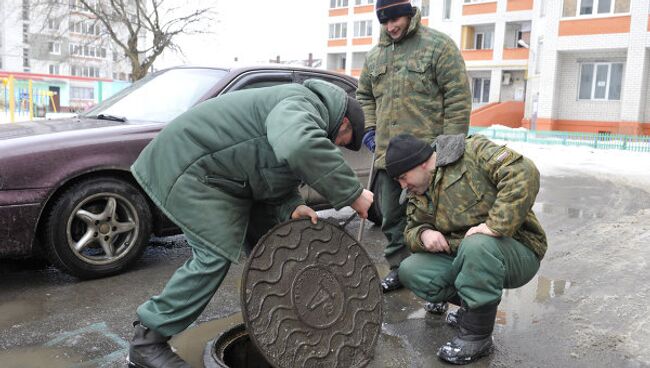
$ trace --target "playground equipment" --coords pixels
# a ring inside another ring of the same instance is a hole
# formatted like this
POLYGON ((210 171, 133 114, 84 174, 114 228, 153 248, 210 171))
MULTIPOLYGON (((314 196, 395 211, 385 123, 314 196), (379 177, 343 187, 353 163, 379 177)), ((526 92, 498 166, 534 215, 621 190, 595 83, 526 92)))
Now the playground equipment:
POLYGON ((57 112, 56 104, 54 102, 54 92, 40 88, 34 88, 31 79, 27 80, 27 88, 16 88, 16 81, 12 74, 2 80, 3 87, 0 91, 2 94, 2 98, 0 98, 0 103, 2 103, 2 111, 9 115, 9 122, 15 122, 17 113, 23 115, 28 113, 30 121, 34 119, 35 106, 40 117, 44 117, 45 113, 48 109, 57 112))

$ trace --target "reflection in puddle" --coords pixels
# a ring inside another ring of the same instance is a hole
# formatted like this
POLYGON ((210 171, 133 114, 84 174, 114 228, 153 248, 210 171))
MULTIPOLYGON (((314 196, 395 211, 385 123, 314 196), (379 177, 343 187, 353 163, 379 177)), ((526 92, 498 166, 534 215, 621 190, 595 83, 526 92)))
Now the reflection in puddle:
POLYGON ((541 302, 546 301, 550 299, 555 298, 564 294, 566 290, 570 288, 572 284, 570 281, 562 280, 551 280, 539 275, 537 283, 537 292, 535 300, 541 302))
POLYGON ((599 218, 599 219, 604 217, 604 212, 595 212, 589 209, 583 209, 570 207, 558 206, 553 204, 547 203, 539 202, 534 204, 533 209, 536 213, 550 214, 555 215, 565 215, 569 218, 579 218, 592 219, 599 218))

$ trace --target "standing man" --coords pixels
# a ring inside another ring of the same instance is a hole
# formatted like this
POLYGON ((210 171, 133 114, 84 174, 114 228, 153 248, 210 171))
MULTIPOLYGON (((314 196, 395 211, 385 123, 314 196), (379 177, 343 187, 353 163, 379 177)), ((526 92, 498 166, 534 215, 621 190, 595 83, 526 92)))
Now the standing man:
POLYGON ((421 25, 421 14, 418 8, 412 7, 409 0, 377 0, 376 12, 382 27, 379 44, 369 51, 359 81, 357 96, 367 119, 363 142, 374 154, 377 171, 375 189, 379 197, 379 205, 383 216, 382 230, 388 241, 384 252, 391 271, 381 284, 385 292, 401 288, 398 276, 398 268, 401 261, 410 254, 404 244, 403 232, 405 227, 405 205, 398 203, 401 191, 396 182, 386 175, 384 158, 389 139, 401 133, 410 133, 430 143, 440 134, 467 134, 471 107, 471 95, 463 59, 454 42, 445 34, 421 25))
POLYGON ((167 344, 170 337, 181 332, 194 322, 211 299, 227 273, 231 262, 238 262, 243 244, 252 245, 273 226, 290 218, 308 217, 316 224, 317 214, 307 206, 297 190, 302 180, 324 195, 337 210, 349 205, 364 219, 373 200, 372 193, 364 189, 336 146, 360 150, 364 119, 361 107, 338 86, 319 80, 307 80, 303 85, 291 84, 234 92, 205 102, 176 118, 145 148, 131 169, 138 182, 157 206, 182 229, 192 250, 192 257, 175 272, 160 295, 153 297, 138 308, 135 335, 130 344, 129 361, 131 367, 189 367, 167 344))
POLYGON ((454 300, 462 306, 457 312, 448 314, 447 322, 458 327, 458 335, 438 350, 439 359, 455 364, 466 364, 490 353, 493 345, 492 334, 498 305, 504 288, 518 288, 531 280, 536 273, 547 248, 546 235, 532 210, 540 185, 539 173, 532 161, 504 146, 499 146, 479 135, 466 138, 462 135, 438 137, 433 146, 410 135, 399 135, 391 139, 386 154, 386 172, 392 177, 397 179, 401 187, 409 191, 405 239, 413 254, 404 260, 400 268, 399 276, 406 287, 428 302, 437 303, 454 300))

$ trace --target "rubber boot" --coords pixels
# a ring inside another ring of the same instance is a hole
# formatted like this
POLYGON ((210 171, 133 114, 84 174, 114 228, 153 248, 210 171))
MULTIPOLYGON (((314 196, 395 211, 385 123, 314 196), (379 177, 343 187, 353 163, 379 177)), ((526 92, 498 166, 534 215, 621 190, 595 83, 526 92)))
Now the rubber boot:
POLYGON ((440 359, 453 364, 467 364, 491 353, 493 346, 492 332, 494 327, 498 303, 488 305, 473 309, 466 309, 461 315, 458 325, 459 331, 458 335, 444 345, 440 347, 437 354, 440 359))
POLYGON ((134 336, 130 343, 129 352, 127 359, 129 367, 146 368, 191 368, 191 366, 176 354, 172 350, 167 341, 171 338, 162 335, 144 326, 137 321, 134 322, 135 332, 134 336))

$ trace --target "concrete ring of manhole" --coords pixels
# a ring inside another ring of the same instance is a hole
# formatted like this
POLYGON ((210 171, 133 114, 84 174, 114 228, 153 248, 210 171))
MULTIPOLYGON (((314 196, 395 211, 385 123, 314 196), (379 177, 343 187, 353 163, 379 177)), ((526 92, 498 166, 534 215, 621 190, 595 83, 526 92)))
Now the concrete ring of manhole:
POLYGON ((309 367, 363 367, 370 361, 380 332, 382 319, 382 293, 378 274, 365 249, 351 236, 336 224, 320 219, 316 225, 305 219, 285 222, 275 227, 260 240, 250 255, 244 269, 242 283, 242 312, 249 336, 268 362, 276 368, 309 367))

